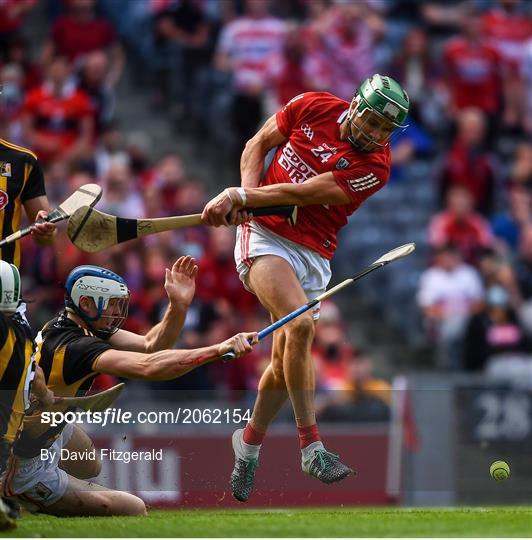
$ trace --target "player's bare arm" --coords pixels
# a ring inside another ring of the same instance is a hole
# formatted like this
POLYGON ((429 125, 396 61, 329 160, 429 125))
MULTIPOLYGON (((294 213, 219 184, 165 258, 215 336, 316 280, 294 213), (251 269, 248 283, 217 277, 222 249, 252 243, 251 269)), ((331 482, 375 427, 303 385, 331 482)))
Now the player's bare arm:
POLYGON ((181 256, 174 264, 171 269, 166 269, 165 282, 164 286, 169 300, 169 304, 161 321, 156 325, 144 336, 123 330, 119 330, 109 339, 109 343, 116 349, 146 353, 151 353, 171 348, 174 344, 183 327, 188 309, 194 297, 195 289, 195 281, 198 271, 198 267, 194 259, 189 256, 181 256))
POLYGON ((35 371, 34 379, 32 381, 30 397, 30 404, 28 409, 26 409, 26 414, 32 414, 37 410, 46 409, 61 399, 56 397, 53 392, 47 386, 45 377, 42 368, 37 365, 35 371))
POLYGON ((285 143, 287 138, 279 131, 275 115, 272 115, 265 123, 255 136, 248 141, 242 154, 240 163, 241 179, 241 185, 245 188, 253 188, 258 186, 263 171, 265 158, 269 151, 279 145, 285 143))
POLYGON ((44 220, 48 217, 49 203, 46 196, 39 196, 24 202, 24 208, 30 222, 34 223, 31 233, 38 245, 50 245, 53 241, 57 228, 55 224, 47 222, 41 223, 35 223, 39 220, 44 220))
POLYGON ((319 204, 340 205, 349 203, 350 199, 336 183, 332 172, 327 172, 319 175, 301 184, 284 183, 253 188, 229 188, 207 203, 202 214, 202 218, 206 224, 214 226, 226 225, 239 225, 249 217, 238 214, 238 210, 244 206, 255 207, 262 207, 272 205, 290 205, 305 206, 319 204))
POLYGON ((244 332, 236 335, 221 343, 206 347, 190 350, 165 350, 149 354, 111 350, 102 353, 95 361, 93 367, 96 371, 120 377, 148 380, 169 380, 180 377, 197 367, 219 358, 229 351, 234 351, 238 358, 252 351, 252 345, 257 342, 257 332, 244 332))

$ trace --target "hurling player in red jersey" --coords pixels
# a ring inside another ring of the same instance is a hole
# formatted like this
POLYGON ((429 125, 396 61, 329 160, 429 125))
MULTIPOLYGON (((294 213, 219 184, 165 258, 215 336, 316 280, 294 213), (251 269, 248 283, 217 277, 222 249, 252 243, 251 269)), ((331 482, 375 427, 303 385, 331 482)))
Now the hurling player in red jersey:
MULTIPOLYGON (((203 212, 203 221, 212 226, 239 224, 235 255, 238 273, 245 286, 254 293, 275 321, 324 292, 331 277, 329 262, 335 252, 337 232, 361 203, 387 183, 390 169, 389 139, 395 130, 402 128, 408 112, 409 100, 401 86, 391 78, 377 74, 364 81, 350 103, 324 92, 310 92, 296 96, 280 111, 271 117, 247 144, 241 158, 241 188, 230 187, 208 203, 203 212), (262 217, 249 221, 250 216, 236 214, 243 206, 256 207, 293 204, 300 207, 297 225, 293 227, 282 217, 262 217), (266 154, 275 148, 273 159, 262 179, 266 154)), ((338 456, 326 450, 321 441, 316 421, 314 401, 315 377, 310 352, 317 312, 307 313, 275 332, 271 362, 261 378, 252 417, 245 429, 234 432, 235 467, 231 479, 233 495, 239 500, 246 501, 250 497, 261 444, 269 425, 287 399, 291 399, 299 434, 303 471, 327 483, 341 480, 353 472, 350 468, 341 463, 338 456)))

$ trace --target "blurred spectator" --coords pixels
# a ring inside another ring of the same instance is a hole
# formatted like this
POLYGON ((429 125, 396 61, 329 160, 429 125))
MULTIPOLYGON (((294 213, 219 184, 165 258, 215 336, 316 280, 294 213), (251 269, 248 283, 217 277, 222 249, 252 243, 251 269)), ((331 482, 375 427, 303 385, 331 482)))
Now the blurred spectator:
POLYGON ((113 159, 118 158, 125 162, 129 160, 128 154, 125 150, 124 145, 123 135, 116 122, 111 122, 104 126, 97 141, 97 145, 93 154, 93 160, 95 172, 98 179, 98 183, 106 176, 110 163, 113 159))
POLYGON ((233 253, 235 244, 235 234, 230 228, 219 227, 211 230, 208 248, 199 262, 199 271, 197 281, 196 297, 205 304, 217 304, 224 301, 241 316, 245 317, 258 309, 258 302, 255 296, 245 290, 235 270, 233 253))
POLYGON ((270 59, 267 66, 268 78, 273 91, 273 102, 271 105, 271 111, 277 111, 295 96, 312 89, 308 71, 309 67, 307 59, 307 46, 302 26, 293 24, 287 28, 281 52, 270 59))
POLYGON ((427 132, 418 124, 408 117, 407 121, 408 127, 401 131, 396 132, 392 138, 390 144, 392 151, 391 155, 392 165, 390 176, 390 181, 404 180, 408 178, 409 166, 413 164, 417 158, 425 158, 429 156, 433 149, 433 141, 427 132))
POLYGON ((115 100, 114 91, 108 81, 109 65, 107 54, 102 50, 97 50, 87 54, 84 58, 78 74, 78 87, 89 96, 94 116, 96 133, 100 134, 103 127, 113 121, 115 100))
POLYGON ((139 180, 140 185, 144 185, 148 181, 148 177, 153 174, 151 162, 153 151, 153 146, 150 138, 144 131, 130 131, 126 136, 125 148, 129 158, 130 165, 132 172, 139 180))
POLYGON ((486 132, 487 128, 485 116, 480 109, 472 108, 465 108, 457 112, 457 134, 448 154, 444 158, 444 163, 440 178, 440 201, 444 202, 450 188, 456 186, 461 186, 465 188, 472 194, 476 210, 487 216, 492 213, 494 202, 494 195, 496 187, 496 173, 492 155, 485 150, 486 132))
POLYGON ((104 18, 97 15, 95 10, 96 0, 69 0, 67 4, 69 12, 58 17, 54 23, 48 41, 44 44, 42 58, 44 65, 49 64, 56 55, 66 56, 74 65, 79 66, 84 56, 89 53, 96 50, 109 50, 111 60, 108 77, 108 81, 112 86, 119 80, 124 66, 124 55, 122 47, 119 42, 112 24, 104 18))
POLYGON ((515 157, 510 169, 509 176, 509 183, 512 185, 522 186, 529 190, 532 190, 532 143, 523 141, 523 142, 518 143, 515 152, 515 157))
POLYGON ((444 65, 447 71, 446 76, 451 97, 451 113, 453 117, 459 110, 470 107, 480 108, 489 118, 492 124, 495 120, 495 116, 500 109, 502 96, 501 89, 501 58, 497 50, 486 42, 483 35, 483 24, 480 15, 472 10, 461 20, 461 35, 452 39, 445 47, 443 55, 444 65))
POLYGON ((131 184, 131 173, 128 162, 118 157, 111 159, 103 184, 103 196, 100 203, 101 210, 108 213, 122 217, 136 219, 143 218, 145 214, 144 207, 141 195, 135 190, 131 184))
POLYGON ((423 28, 414 27, 406 35, 401 47, 397 52, 391 66, 391 74, 396 80, 401 81, 410 99, 409 116, 417 123, 430 127, 432 131, 441 131, 445 99, 445 94, 439 82, 440 70, 432 57, 427 34, 423 28))
POLYGON ((525 333, 518 320, 514 311, 511 307, 509 294, 503 287, 495 285, 489 288, 486 293, 485 304, 481 310, 473 315, 469 321, 466 329, 464 343, 464 368, 468 371, 478 371, 488 367, 489 370, 499 370, 504 366, 510 370, 515 369, 515 364, 520 365, 523 360, 523 356, 528 352, 529 346, 525 333), (494 364, 503 364, 497 368, 494 364))
POLYGON ((491 224, 495 237, 503 243, 503 249, 512 252, 516 252, 518 248, 520 239, 520 234, 523 227, 532 222, 532 195, 528 188, 518 184, 511 187, 508 192, 508 205, 503 211, 495 215, 491 220, 491 224))
POLYGON ((524 326, 529 336, 532 336, 532 224, 528 224, 522 229, 521 233, 518 257, 514 265, 519 289, 523 302, 520 312, 520 319, 524 326))
POLYGON ((47 72, 47 79, 43 84, 28 93, 23 109, 22 120, 26 144, 35 151, 46 165, 57 158, 72 163, 82 158, 88 158, 92 144, 92 132, 93 126, 91 105, 88 96, 83 92, 77 89, 70 77, 71 73, 68 61, 64 56, 57 56, 50 63, 47 72))
POLYGON ((526 4, 521 0, 498 0, 494 6, 485 13, 483 20, 486 37, 502 58, 504 65, 504 76, 503 81, 505 104, 503 119, 504 125, 508 128, 513 128, 518 131, 522 128, 525 95, 530 94, 530 86, 524 87, 520 72, 520 65, 524 54, 527 40, 532 39, 532 15, 530 9, 530 3, 526 4))
POLYGON ((521 65, 521 75, 525 89, 524 96, 524 126, 525 132, 530 138, 532 135, 532 92, 530 92, 530 88, 532 88, 532 37, 526 44, 523 51, 523 57, 521 65))
POLYGON ((0 68, 0 83, 2 91, 0 99, 0 117, 8 126, 8 133, 7 138, 16 144, 22 143, 23 138, 22 129, 20 121, 20 115, 24 101, 23 74, 22 69, 16 64, 6 64, 0 68))
POLYGON ((521 307, 522 300, 516 275, 512 266, 501 254, 493 249, 486 249, 481 254, 479 258, 478 267, 485 290, 495 287, 500 287, 504 288, 509 296, 511 307, 517 311, 521 307))
POLYGON ((367 1, 351 2, 341 2, 336 2, 326 12, 315 28, 319 42, 323 70, 327 73, 328 81, 328 90, 340 98, 350 101, 353 97, 354 85, 370 76, 375 72, 376 60, 376 48, 385 31, 385 22, 367 1))
POLYGON ((418 303, 423 313, 426 330, 436 345, 438 350, 437 364, 440 369, 457 370, 461 368, 462 355, 461 350, 463 336, 467 322, 476 305, 483 298, 483 289, 480 276, 475 269, 462 261, 460 251, 451 245, 446 245, 437 249, 432 267, 424 271, 421 276, 417 296, 418 303))
POLYGON ((11 40, 5 58, 5 64, 15 64, 22 70, 23 78, 22 77, 23 83, 22 85, 25 92, 29 91, 39 85, 42 81, 41 66, 33 62, 31 58, 28 41, 23 36, 18 36, 11 40))
POLYGON ((349 382, 349 365, 354 352, 353 347, 348 342, 344 327, 341 323, 339 308, 332 301, 326 301, 321 304, 319 322, 316 326, 316 334, 312 349, 312 354, 316 368, 317 376, 317 391, 343 390, 349 382))
POLYGON ((161 205, 158 211, 163 215, 175 215, 178 201, 179 192, 186 179, 186 175, 184 166, 181 157, 176 154, 168 154, 161 158, 154 168, 151 175, 144 178, 146 190, 157 190, 161 205))
POLYGON ((253 136, 263 116, 263 93, 267 83, 266 76, 266 68, 271 59, 281 52, 285 31, 285 23, 269 14, 269 0, 244 0, 244 15, 236 18, 223 28, 217 45, 215 64, 219 71, 231 73, 233 93, 230 116, 232 125, 237 135, 235 152, 240 154, 245 142, 253 136))
POLYGON ((435 30, 445 28, 449 30, 453 30, 470 14, 472 2, 469 0, 463 0, 449 4, 448 2, 434 1, 430 0, 421 2, 423 4, 420 11, 424 22, 430 28, 431 32, 435 30))
POLYGON ((373 372, 373 363, 371 357, 366 353, 360 351, 349 358, 347 381, 343 389, 332 392, 319 403, 317 413, 322 421, 339 422, 354 422, 359 421, 368 422, 389 421, 392 392, 391 386, 384 380, 374 377, 373 372))
POLYGON ((429 223, 428 234, 429 244, 434 247, 440 247, 448 244, 452 244, 457 247, 465 261, 474 263, 479 252, 483 248, 491 247, 493 243, 493 238, 489 224, 482 216, 473 210, 473 198, 468 190, 460 186, 456 186, 448 190, 446 208, 432 217, 429 223))
POLYGON ((154 55, 152 59, 155 69, 157 100, 173 108, 175 112, 179 114, 178 119, 183 116, 188 108, 191 93, 196 85, 196 78, 198 71, 210 61, 211 52, 210 47, 210 25, 203 7, 200 3, 190 0, 171 0, 164 3, 164 7, 156 13, 154 21, 154 55))
POLYGON ((0 56, 3 60, 7 51, 13 40, 18 38, 23 24, 25 14, 36 5, 37 0, 3 0, 0 3, 0 56))

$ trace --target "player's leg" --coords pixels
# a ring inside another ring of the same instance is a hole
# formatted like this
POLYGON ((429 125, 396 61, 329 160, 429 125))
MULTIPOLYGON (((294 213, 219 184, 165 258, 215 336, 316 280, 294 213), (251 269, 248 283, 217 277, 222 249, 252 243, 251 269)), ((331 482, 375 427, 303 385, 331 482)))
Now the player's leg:
POLYGON ((253 489, 255 470, 258 464, 258 459, 262 441, 269 424, 274 418, 288 398, 288 394, 282 371, 282 359, 285 339, 284 330, 281 329, 273 334, 272 360, 260 379, 259 386, 259 394, 255 404, 251 420, 245 428, 236 430, 232 437, 232 444, 235 456, 235 463, 231 478, 231 487, 233 495, 236 499, 243 502, 247 501, 253 489))
MULTIPOLYGON (((284 346, 281 354, 272 357, 272 370, 259 392, 257 400, 259 407, 253 415, 254 424, 266 429, 277 411, 272 416, 267 407, 262 406, 262 402, 268 399, 269 390, 275 390, 284 379, 291 400, 298 428, 315 425, 314 398, 314 369, 310 353, 310 349, 314 333, 314 324, 311 313, 306 312, 284 326, 284 346)), ((262 305, 277 319, 305 304, 308 300, 292 267, 285 259, 275 256, 262 256, 255 259, 247 277, 249 287, 257 296, 262 305)))
MULTIPOLYGON (((62 459, 58 466, 70 475, 80 479, 96 478, 101 473, 101 462, 98 456, 98 452, 95 452, 96 457, 92 461, 91 459, 83 460, 62 459)), ((79 426, 71 425, 72 429, 68 439, 63 441, 63 448, 68 450, 70 453, 77 452, 71 455, 83 455, 83 452, 94 450, 94 443, 86 433, 79 426)))
POLYGON ((63 496, 55 503, 42 509, 43 513, 59 516, 146 516, 146 508, 144 502, 139 498, 129 493, 112 490, 96 484, 68 476, 68 486, 63 496))
MULTIPOLYGON (((314 323, 312 314, 308 312, 293 320, 284 327, 285 334, 282 367, 272 363, 274 376, 282 373, 292 403, 298 431, 302 456, 302 467, 305 472, 327 483, 341 480, 353 472, 350 468, 341 463, 338 456, 326 451, 321 441, 316 420, 314 397, 315 385, 315 371, 311 356, 311 346, 314 333, 314 323)), ((300 284, 311 271, 305 267, 298 270, 300 276, 287 261, 280 257, 266 256, 255 259, 248 275, 248 286, 257 296, 261 302, 276 318, 280 318, 308 301, 307 296, 300 284)), ((271 421, 273 417, 257 415, 257 425, 271 421)), ((258 402, 268 397, 266 392, 259 391, 258 402)))

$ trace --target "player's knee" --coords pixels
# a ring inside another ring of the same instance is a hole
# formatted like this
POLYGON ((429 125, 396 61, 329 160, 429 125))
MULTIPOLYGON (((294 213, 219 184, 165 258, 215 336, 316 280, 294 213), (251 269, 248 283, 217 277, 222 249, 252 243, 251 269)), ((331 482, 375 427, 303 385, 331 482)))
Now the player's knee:
POLYGON ((287 329, 288 335, 295 337, 301 340, 311 340, 314 335, 314 323, 312 318, 309 314, 308 316, 302 316, 295 319, 291 322, 287 329))
POLYGON ((136 516, 147 516, 147 511, 145 503, 140 498, 130 494, 127 504, 123 508, 123 515, 136 516))
POLYGON ((272 371, 274 376, 276 380, 280 381, 284 381, 284 376, 283 363, 282 358, 275 358, 275 356, 272 360, 272 371))
POLYGON ((147 515, 145 503, 138 497, 129 493, 108 491, 110 492, 101 492, 100 495, 102 500, 101 505, 106 508, 108 515, 121 516, 143 516, 147 515))

